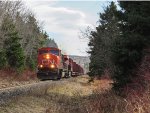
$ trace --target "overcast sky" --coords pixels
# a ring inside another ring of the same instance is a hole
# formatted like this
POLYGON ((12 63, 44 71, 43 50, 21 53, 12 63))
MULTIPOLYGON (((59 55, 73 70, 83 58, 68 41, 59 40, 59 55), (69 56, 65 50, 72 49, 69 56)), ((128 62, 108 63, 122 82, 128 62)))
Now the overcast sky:
POLYGON ((97 24, 98 19, 99 17, 98 13, 103 11, 104 4, 105 6, 109 3, 106 1, 54 1, 48 0, 50 1, 36 0, 27 0, 23 2, 25 2, 28 8, 30 8, 34 13, 36 17, 39 21, 44 23, 43 26, 44 30, 48 33, 49 37, 54 39, 58 45, 60 49, 61 49, 67 53, 67 54, 74 55, 78 55, 85 56, 87 55, 86 51, 88 50, 88 45, 87 47, 88 41, 87 39, 81 39, 79 38, 80 32, 80 30, 84 30, 87 26, 93 27, 94 28, 97 24))

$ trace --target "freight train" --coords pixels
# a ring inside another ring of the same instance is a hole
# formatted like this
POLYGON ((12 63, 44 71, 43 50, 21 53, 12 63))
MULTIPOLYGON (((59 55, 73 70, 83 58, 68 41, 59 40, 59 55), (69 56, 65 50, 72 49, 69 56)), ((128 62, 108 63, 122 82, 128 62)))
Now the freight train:
POLYGON ((39 80, 52 79, 61 79, 63 77, 73 77, 84 74, 84 71, 82 67, 74 61, 67 55, 62 54, 60 49, 52 47, 44 47, 39 49, 38 50, 38 59, 37 74, 37 78, 41 79, 39 80))

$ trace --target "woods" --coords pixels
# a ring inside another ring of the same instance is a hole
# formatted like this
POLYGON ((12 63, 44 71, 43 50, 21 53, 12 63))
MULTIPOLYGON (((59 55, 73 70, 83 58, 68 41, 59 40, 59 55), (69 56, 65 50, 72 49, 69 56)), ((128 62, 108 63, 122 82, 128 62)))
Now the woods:
POLYGON ((9 67, 14 68, 19 72, 20 72, 26 68, 29 68, 36 69, 37 49, 44 46, 52 46, 57 47, 57 45, 54 40, 49 38, 48 34, 42 28, 42 26, 33 13, 24 5, 22 1, 0 1, 0 54, 0 62, 1 62, 0 66, 1 70, 3 68, 9 67))
MULTIPOLYGON (((149 2, 124 2, 120 1, 119 4, 120 9, 117 9, 117 7, 114 2, 111 2, 110 5, 105 8, 104 7, 104 12, 99 14, 100 18, 98 27, 96 27, 96 30, 90 32, 89 38, 90 40, 89 44, 90 50, 89 49, 91 63, 90 64, 90 73, 88 73, 92 76, 102 76, 106 70, 109 72, 109 76, 114 80, 113 87, 114 88, 116 92, 120 94, 125 88, 127 85, 133 83, 133 81, 137 78, 143 80, 143 78, 140 78, 138 74, 137 75, 138 67, 141 63, 143 58, 144 58, 144 50, 149 48, 149 44, 150 38, 149 36, 150 22, 149 2)), ((140 84, 144 86, 144 81, 140 84)))
POLYGON ((136 1, 118 1, 114 2, 90 1, 42 1, 34 1, 27 3, 24 1, 0 1, 0 80, 0 112, 5 113, 26 113, 30 112, 35 113, 112 113, 149 113, 150 109, 150 25, 150 2, 136 1), (85 38, 89 41, 88 45, 89 49, 87 52, 90 56, 78 56, 76 51, 84 51, 83 44, 75 40, 76 37, 81 39, 85 38), (66 47, 69 53, 64 52, 62 48, 57 45, 51 34, 60 42, 60 46, 66 47), (32 11, 26 7, 25 2, 29 7, 31 4, 33 10, 37 9, 38 16, 36 17, 32 11), (95 28, 89 27, 83 32, 84 27, 88 25, 90 26, 93 20, 96 24, 95 28), (47 32, 44 30, 42 25, 38 19, 45 20, 47 32), (82 27, 81 32, 81 37, 76 36, 76 32, 79 27, 82 27), (96 9, 100 9, 99 17, 96 23, 94 14, 98 13, 96 9), (108 6, 103 7, 103 12, 101 9, 103 3, 108 6), (70 55, 73 51, 77 55, 70 55), (49 47, 56 47, 54 48, 47 48, 49 47), (39 54, 37 56, 37 49, 39 54))

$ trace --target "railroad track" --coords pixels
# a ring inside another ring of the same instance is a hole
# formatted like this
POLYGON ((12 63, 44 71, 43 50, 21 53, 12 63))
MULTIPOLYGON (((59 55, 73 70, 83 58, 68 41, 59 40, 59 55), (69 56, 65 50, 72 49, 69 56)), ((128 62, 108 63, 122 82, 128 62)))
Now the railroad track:
POLYGON ((0 89, 0 105, 4 105, 8 103, 12 100, 18 98, 20 96, 36 95, 39 95, 46 94, 46 93, 48 89, 57 85, 62 85, 66 83, 67 81, 67 79, 61 79, 63 80, 55 81, 50 80, 48 81, 43 81, 36 83, 19 86, 13 87, 8 88, 0 89))

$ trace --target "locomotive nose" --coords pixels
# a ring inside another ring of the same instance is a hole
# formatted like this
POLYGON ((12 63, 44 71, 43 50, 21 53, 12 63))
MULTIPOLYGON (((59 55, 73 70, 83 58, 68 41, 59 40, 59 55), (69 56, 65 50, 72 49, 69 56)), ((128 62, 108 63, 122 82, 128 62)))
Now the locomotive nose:
POLYGON ((46 68, 51 70, 52 69, 53 70, 58 68, 59 67, 59 63, 60 61, 59 56, 58 56, 54 54, 49 53, 45 53, 41 55, 40 56, 38 60, 38 68, 41 69, 45 69, 46 68))

